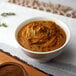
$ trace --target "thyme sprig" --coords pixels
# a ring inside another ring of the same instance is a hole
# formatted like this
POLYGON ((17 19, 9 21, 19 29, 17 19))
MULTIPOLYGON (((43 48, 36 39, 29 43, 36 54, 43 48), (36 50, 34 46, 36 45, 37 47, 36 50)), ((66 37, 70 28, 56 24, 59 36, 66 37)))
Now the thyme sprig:
MULTIPOLYGON (((15 13, 11 12, 4 12, 0 14, 2 17, 12 16, 17 15, 15 13)), ((8 27, 6 23, 2 23, 1 22, 0 27, 8 27)))
POLYGON ((38 44, 35 46, 40 47, 40 45, 38 44))
POLYGON ((4 13, 6 12, 2 13, 1 12, 1 16, 5 17, 9 16, 13 16, 17 14, 13 13, 13 12, 4 13))
POLYGON ((47 29, 46 32, 48 34, 50 34, 50 30, 47 29))
POLYGON ((34 30, 34 34, 35 36, 37 32, 35 31, 37 30, 34 30))
POLYGON ((8 27, 6 23, 2 23, 1 22, 0 27, 8 27))

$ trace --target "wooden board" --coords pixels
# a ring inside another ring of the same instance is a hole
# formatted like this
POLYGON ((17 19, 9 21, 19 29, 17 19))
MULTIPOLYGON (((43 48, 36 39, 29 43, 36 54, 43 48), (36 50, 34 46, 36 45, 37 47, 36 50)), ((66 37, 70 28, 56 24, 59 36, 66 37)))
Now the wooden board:
POLYGON ((52 75, 46 74, 46 73, 34 67, 23 61, 13 56, 12 57, 9 53, 3 52, 1 49, 0 52, 0 64, 7 62, 15 62, 20 64, 24 67, 28 74, 28 76, 54 76, 52 75))

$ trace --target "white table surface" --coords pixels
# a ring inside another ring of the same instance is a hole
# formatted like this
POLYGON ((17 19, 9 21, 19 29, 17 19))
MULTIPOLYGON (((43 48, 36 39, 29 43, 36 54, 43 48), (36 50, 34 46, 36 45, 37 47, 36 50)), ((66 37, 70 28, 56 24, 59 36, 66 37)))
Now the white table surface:
POLYGON ((16 5, 8 3, 2 3, 0 6, 0 15, 3 12, 15 12, 16 14, 16 16, 9 17, 5 18, 0 16, 0 22, 5 22, 9 25, 8 26, 7 28, 1 27, 0 28, 0 48, 5 50, 5 51, 10 53, 14 56, 16 56, 32 65, 50 74, 52 73, 53 74, 56 76, 76 76, 76 66, 75 68, 76 64, 76 19, 69 18, 58 15, 53 14, 40 11, 28 8, 23 7, 16 5), (65 50, 62 54, 62 55, 54 59, 54 61, 51 61, 47 63, 40 63, 30 58, 24 54, 18 46, 15 40, 14 33, 15 35, 15 30, 18 25, 25 20, 30 18, 33 17, 38 17, 40 16, 51 17, 51 16, 59 19, 66 23, 69 28, 71 32, 71 39, 68 45, 64 50, 65 50))

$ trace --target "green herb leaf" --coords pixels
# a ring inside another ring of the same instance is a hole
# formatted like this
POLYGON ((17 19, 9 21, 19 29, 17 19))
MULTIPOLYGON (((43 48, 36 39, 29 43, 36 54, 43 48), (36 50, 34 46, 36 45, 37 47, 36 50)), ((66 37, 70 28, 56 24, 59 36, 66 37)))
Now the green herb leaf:
POLYGON ((34 35, 36 35, 36 30, 34 30, 34 35))
POLYGON ((1 25, 0 23, 0 27, 8 27, 6 23, 2 23, 1 25))
POLYGON ((35 46, 40 47, 40 45, 38 44, 35 46))
POLYGON ((17 14, 10 12, 7 13, 2 13, 1 16, 5 17, 9 16, 13 16, 17 14))
POLYGON ((50 30, 47 29, 46 32, 48 34, 50 34, 50 30))

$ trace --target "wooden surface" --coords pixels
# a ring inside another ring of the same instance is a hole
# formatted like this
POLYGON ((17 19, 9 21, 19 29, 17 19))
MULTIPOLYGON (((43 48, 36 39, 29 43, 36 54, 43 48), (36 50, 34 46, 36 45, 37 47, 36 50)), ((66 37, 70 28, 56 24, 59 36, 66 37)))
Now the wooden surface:
POLYGON ((31 66, 25 62, 22 61, 14 57, 9 54, 4 52, 1 50, 0 51, 0 64, 7 62, 15 62, 20 64, 24 67, 28 74, 28 76, 51 76, 53 75, 49 75, 31 66))

